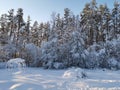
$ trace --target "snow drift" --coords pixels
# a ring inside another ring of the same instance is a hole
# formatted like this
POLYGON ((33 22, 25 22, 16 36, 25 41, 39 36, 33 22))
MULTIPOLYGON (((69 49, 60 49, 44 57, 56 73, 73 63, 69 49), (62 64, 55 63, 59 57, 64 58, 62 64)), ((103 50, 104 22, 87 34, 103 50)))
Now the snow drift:
POLYGON ((18 68, 25 67, 26 66, 25 61, 24 59, 18 58, 14 58, 16 59, 12 59, 8 60, 7 64, 6 65, 7 68, 18 68))

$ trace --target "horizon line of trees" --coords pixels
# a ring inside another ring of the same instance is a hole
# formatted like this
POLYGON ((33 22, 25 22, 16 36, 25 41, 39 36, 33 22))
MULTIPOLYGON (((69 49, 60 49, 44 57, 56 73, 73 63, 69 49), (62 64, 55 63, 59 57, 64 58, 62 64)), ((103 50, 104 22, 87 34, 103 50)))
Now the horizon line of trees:
POLYGON ((0 28, 1 38, 3 35, 3 38, 0 39, 1 40, 1 44, 7 43, 8 39, 7 40, 3 40, 5 39, 4 37, 8 38, 8 36, 10 40, 11 38, 16 39, 16 41, 12 40, 15 42, 18 42, 20 37, 20 35, 30 36, 29 38, 25 37, 24 39, 28 39, 23 42, 30 43, 28 42, 33 43, 38 46, 40 47, 43 40, 48 41, 49 37, 50 37, 49 32, 55 29, 58 29, 54 32, 58 32, 60 34, 69 29, 69 32, 73 30, 77 30, 79 29, 82 34, 82 35, 86 35, 84 39, 86 45, 93 45, 93 43, 99 43, 100 41, 105 42, 105 41, 119 38, 120 30, 120 6, 119 2, 115 1, 114 4, 114 8, 110 10, 107 6, 106 4, 97 6, 96 0, 92 0, 91 2, 86 4, 83 10, 80 14, 81 15, 74 15, 72 11, 70 9, 66 8, 64 10, 64 16, 62 17, 61 18, 60 14, 52 13, 51 18, 52 16, 52 20, 51 22, 49 21, 45 23, 41 22, 40 25, 36 20, 33 25, 34 26, 29 25, 31 20, 29 15, 26 23, 23 19, 23 9, 21 8, 19 8, 16 15, 14 15, 14 9, 9 10, 8 13, 9 14, 2 14, 0 18, 0 28), (30 39, 35 39, 33 40, 28 40, 30 39), (14 38, 13 37, 14 35, 14 38))

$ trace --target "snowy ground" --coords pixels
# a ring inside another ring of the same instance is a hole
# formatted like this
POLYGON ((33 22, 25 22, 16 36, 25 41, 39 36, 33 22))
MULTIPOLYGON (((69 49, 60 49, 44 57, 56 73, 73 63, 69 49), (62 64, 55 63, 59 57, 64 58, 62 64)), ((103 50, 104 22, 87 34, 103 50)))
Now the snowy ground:
POLYGON ((106 71, 100 70, 85 70, 85 73, 86 71, 88 77, 84 79, 82 78, 77 78, 75 73, 76 69, 73 68, 65 70, 45 70, 41 68, 26 68, 21 70, 13 69, 0 69, 0 90, 120 90, 120 71, 116 71, 104 70, 106 71))

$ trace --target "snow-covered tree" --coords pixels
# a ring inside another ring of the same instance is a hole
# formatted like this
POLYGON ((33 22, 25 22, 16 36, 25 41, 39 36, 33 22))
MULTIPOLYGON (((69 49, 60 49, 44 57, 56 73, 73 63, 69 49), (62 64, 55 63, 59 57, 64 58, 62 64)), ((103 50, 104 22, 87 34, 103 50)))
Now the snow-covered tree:
POLYGON ((92 0, 91 2, 86 4, 83 10, 80 15, 74 15, 74 14, 69 8, 65 8, 64 10, 64 14, 62 15, 56 13, 52 13, 52 20, 47 22, 41 22, 35 21, 32 26, 31 23, 30 25, 31 21, 30 16, 28 16, 28 20, 24 21, 23 17, 24 13, 22 8, 18 9, 16 14, 15 14, 13 9, 9 10, 7 14, 2 14, 0 17, 0 61, 7 61, 12 58, 21 58, 25 59, 27 66, 42 66, 46 68, 50 68, 59 69, 74 66, 85 68, 95 68, 97 67, 113 69, 120 69, 120 42, 119 44, 120 38, 120 7, 119 3, 115 1, 113 9, 109 9, 106 4, 104 5, 99 5, 98 7, 96 0, 92 0))
POLYGON ((114 38, 118 38, 120 33, 120 6, 119 2, 115 1, 114 4, 114 8, 112 10, 112 35, 113 33, 112 37, 114 38))
POLYGON ((2 14, 0 18, 0 44, 4 44, 3 45, 8 43, 8 37, 9 39, 8 34, 7 21, 7 14, 2 14))

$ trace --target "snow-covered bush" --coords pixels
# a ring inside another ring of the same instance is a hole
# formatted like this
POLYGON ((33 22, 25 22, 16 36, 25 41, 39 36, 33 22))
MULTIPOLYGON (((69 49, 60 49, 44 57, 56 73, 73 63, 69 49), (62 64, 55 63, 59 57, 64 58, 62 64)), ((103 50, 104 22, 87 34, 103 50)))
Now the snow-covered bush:
POLYGON ((81 36, 80 32, 76 31, 72 32, 72 38, 69 42, 69 45, 67 45, 71 47, 69 49, 70 53, 69 58, 72 58, 71 59, 71 63, 72 61, 71 65, 74 66, 79 66, 83 65, 83 61, 82 54, 85 48, 84 47, 84 42, 81 36), (70 57, 70 56, 71 56, 72 57, 70 57))
POLYGON ((94 68, 98 67, 98 62, 99 64, 96 53, 94 52, 90 52, 88 56, 86 56, 85 63, 85 68, 94 68))
POLYGON ((41 56, 39 62, 41 62, 43 67, 47 69, 61 69, 65 67, 64 64, 65 66, 64 62, 66 62, 65 57, 65 55, 68 53, 65 54, 63 49, 62 48, 62 47, 57 46, 57 44, 56 40, 52 40, 52 41, 47 42, 43 45, 42 46, 40 52, 41 50, 41 56))
POLYGON ((53 67, 53 61, 47 61, 42 63, 44 64, 42 66, 46 69, 52 69, 53 67))
POLYGON ((7 55, 5 51, 1 49, 0 50, 0 62, 5 62, 7 59, 7 55))
POLYGON ((10 44, 8 44, 3 47, 2 48, 0 51, 0 61, 3 62, 7 62, 9 60, 13 58, 22 58, 26 59, 27 55, 28 56, 25 48, 22 46, 17 45, 17 46, 14 44, 8 43, 10 44))
POLYGON ((6 65, 7 68, 21 68, 26 67, 25 60, 20 58, 14 58, 16 59, 12 59, 8 60, 8 61, 6 65))
POLYGON ((43 66, 45 69, 64 69, 65 67, 65 65, 64 64, 59 62, 54 62, 51 61, 44 63, 43 66))
POLYGON ((80 68, 75 68, 77 69, 73 69, 67 70, 65 73, 64 71, 63 78, 71 78, 75 80, 79 80, 79 79, 88 77, 87 73, 82 69, 80 68))
POLYGON ((1 62, 5 62, 12 58, 13 58, 14 55, 17 50, 14 44, 8 44, 4 46, 0 49, 0 60, 1 62))
POLYGON ((81 40, 76 41, 76 38, 78 37, 74 37, 73 40, 70 41, 62 45, 58 46, 57 41, 57 39, 52 41, 46 42, 41 48, 41 56, 40 60, 43 65, 43 67, 48 68, 53 68, 58 69, 68 67, 75 66, 83 68, 108 68, 110 69, 114 66, 109 62, 111 58, 114 58, 115 62, 118 62, 116 66, 115 64, 114 68, 118 69, 119 68, 120 58, 120 45, 119 41, 115 40, 116 41, 108 41, 104 43, 102 43, 94 44, 85 49, 81 42, 81 40), (60 67, 56 67, 55 63, 60 63, 60 67))
POLYGON ((116 69, 119 62, 114 58, 109 58, 108 61, 108 67, 111 69, 116 69))
POLYGON ((108 57, 105 52, 105 48, 103 49, 101 49, 98 54, 99 67, 104 68, 108 68, 108 62, 107 64, 108 57))
POLYGON ((26 44, 25 47, 26 55, 28 56, 25 57, 26 61, 25 61, 28 67, 29 66, 37 66, 40 54, 39 48, 35 45, 32 43, 28 44, 26 44))
POLYGON ((65 65, 64 64, 59 62, 55 62, 54 64, 53 62, 53 68, 58 69, 64 69, 65 67, 65 65))
POLYGON ((120 42, 117 40, 114 40, 110 41, 106 41, 108 42, 104 43, 104 47, 99 51, 98 55, 99 67, 113 69, 111 68, 119 69, 120 57, 120 42))
POLYGON ((84 64, 84 68, 95 68, 99 67, 99 63, 98 58, 99 55, 98 54, 101 47, 100 46, 95 44, 96 45, 91 45, 89 48, 84 50, 82 54, 82 56, 84 64))
POLYGON ((120 70, 120 62, 118 63, 117 64, 117 69, 120 70))

